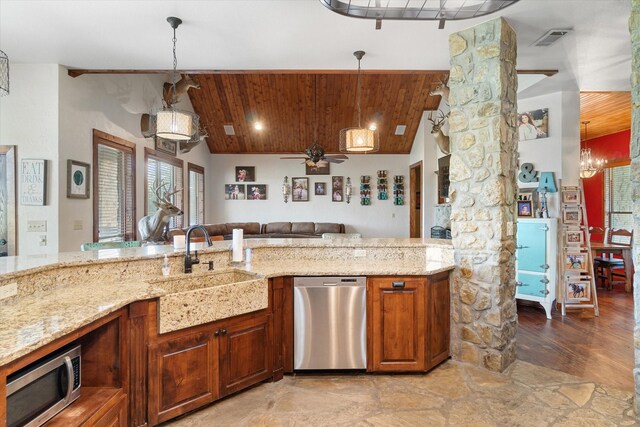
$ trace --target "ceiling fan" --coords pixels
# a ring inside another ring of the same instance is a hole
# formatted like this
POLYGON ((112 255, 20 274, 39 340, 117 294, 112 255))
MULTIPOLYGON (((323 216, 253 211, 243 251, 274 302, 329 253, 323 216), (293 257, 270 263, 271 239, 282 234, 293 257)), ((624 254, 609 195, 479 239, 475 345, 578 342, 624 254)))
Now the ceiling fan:
MULTIPOLYGON (((349 158, 345 154, 326 155, 323 147, 316 142, 304 151, 305 157, 281 157, 281 159, 304 159, 306 164, 310 167, 323 167, 330 163, 341 163, 349 158)), ((318 125, 317 116, 317 85, 318 75, 316 75, 314 81, 314 140, 317 141, 317 130, 318 125)))
POLYGON ((307 155, 303 157, 281 157, 281 159, 305 159, 304 163, 311 167, 317 166, 321 167, 326 165, 328 163, 340 163, 349 158, 343 154, 325 154, 325 149, 316 142, 310 147, 303 152, 307 155))

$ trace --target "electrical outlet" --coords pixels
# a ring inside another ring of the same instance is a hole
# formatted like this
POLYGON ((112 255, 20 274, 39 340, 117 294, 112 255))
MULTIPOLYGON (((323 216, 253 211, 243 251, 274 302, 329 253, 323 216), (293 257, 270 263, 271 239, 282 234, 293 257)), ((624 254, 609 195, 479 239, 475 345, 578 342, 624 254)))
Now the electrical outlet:
POLYGON ((39 245, 42 246, 47 246, 47 236, 45 235, 40 235, 39 240, 39 245))
POLYGON ((83 221, 81 220, 74 220, 73 225, 73 230, 83 230, 83 221))
POLYGON ((509 221, 508 223, 507 221, 507 236, 513 236, 514 234, 514 226, 513 222, 509 221))
POLYGON ((0 300, 11 297, 17 295, 17 282, 13 282, 6 285, 0 287, 0 300))
POLYGON ((366 257, 366 250, 362 249, 358 249, 354 250, 354 257, 366 257))
POLYGON ((45 220, 29 220, 27 224, 27 231, 30 232, 46 232, 47 230, 47 221, 45 220))

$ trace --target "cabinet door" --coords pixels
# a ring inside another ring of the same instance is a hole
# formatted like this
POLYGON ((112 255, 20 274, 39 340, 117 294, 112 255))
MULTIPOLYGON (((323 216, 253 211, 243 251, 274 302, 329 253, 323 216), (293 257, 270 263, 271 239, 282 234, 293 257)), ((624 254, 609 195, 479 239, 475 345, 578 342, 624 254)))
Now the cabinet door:
POLYGON ((378 277, 368 278, 368 329, 370 341, 368 359, 368 370, 373 371, 425 371, 425 315, 426 307, 425 288, 426 282, 425 278, 407 277, 394 278, 378 277))
POLYGON ((224 323, 217 331, 219 342, 220 372, 220 392, 221 398, 269 378, 273 375, 273 361, 271 315, 267 315, 231 323, 224 323))
POLYGON ((517 269, 527 271, 544 273, 547 269, 547 235, 548 227, 546 224, 538 222, 518 222, 517 239, 517 269))
POLYGON ((149 378, 149 417, 151 424, 156 424, 187 412, 214 400, 216 396, 216 392, 214 371, 217 367, 216 359, 217 355, 210 332, 201 332, 175 336, 150 349, 149 378))
POLYGON ((449 357, 450 337, 450 297, 449 272, 446 272, 428 277, 427 294, 427 323, 428 327, 427 336, 427 350, 426 369, 431 369, 449 357))
POLYGON ((516 280, 517 290, 517 295, 526 295, 544 298, 547 294, 547 284, 549 281, 545 275, 535 274, 531 274, 520 271, 518 271, 516 280))
POLYGON ((118 400, 116 404, 104 415, 101 417, 94 423, 90 421, 83 425, 83 427, 127 427, 127 400, 126 395, 123 394, 118 400))

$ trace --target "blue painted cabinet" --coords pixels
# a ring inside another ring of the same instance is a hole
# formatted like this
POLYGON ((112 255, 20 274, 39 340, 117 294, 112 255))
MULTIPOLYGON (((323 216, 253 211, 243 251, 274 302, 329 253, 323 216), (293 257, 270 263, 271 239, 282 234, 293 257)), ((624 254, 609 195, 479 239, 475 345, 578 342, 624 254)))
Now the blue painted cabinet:
POLYGON ((551 319, 551 312, 552 304, 555 299, 556 288, 557 238, 557 219, 536 218, 530 219, 518 218, 517 233, 516 258, 516 298, 539 302, 545 309, 547 318, 551 319))

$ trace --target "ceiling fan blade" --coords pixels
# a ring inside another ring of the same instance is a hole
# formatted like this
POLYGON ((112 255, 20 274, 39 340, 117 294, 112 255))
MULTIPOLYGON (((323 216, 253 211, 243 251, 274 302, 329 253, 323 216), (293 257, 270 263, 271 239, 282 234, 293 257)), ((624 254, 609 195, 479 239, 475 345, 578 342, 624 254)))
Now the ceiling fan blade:
POLYGON ((315 162, 314 162, 310 160, 305 161, 307 162, 303 162, 307 164, 306 165, 310 167, 314 167, 316 165, 315 162))
POLYGON ((339 159, 335 158, 327 157, 325 160, 331 163, 337 163, 335 164, 343 163, 344 161, 343 159, 339 159))
POLYGON ((305 156, 302 156, 298 157, 280 157, 280 159, 307 159, 307 157, 305 156))
POLYGON ((347 160, 348 158, 349 157, 343 154, 329 154, 324 156, 328 158, 330 157, 336 159, 340 159, 347 160))

